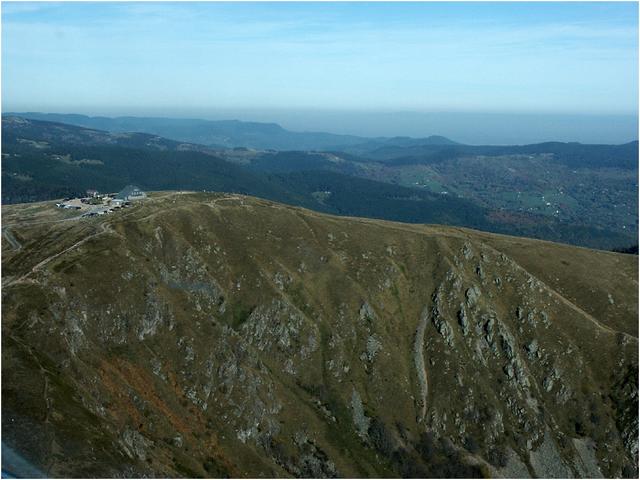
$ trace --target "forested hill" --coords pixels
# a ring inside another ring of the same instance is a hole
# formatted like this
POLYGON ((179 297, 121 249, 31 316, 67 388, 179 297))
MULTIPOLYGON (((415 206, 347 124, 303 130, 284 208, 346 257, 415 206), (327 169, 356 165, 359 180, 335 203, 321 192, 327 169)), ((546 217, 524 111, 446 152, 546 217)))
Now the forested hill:
POLYGON ((117 191, 125 185, 133 183, 149 190, 169 190, 222 191, 249 194, 331 213, 366 216, 424 223, 443 223, 490 229, 486 211, 462 199, 448 198, 399 186, 323 171, 275 174, 256 172, 227 161, 213 152, 196 151, 195 146, 187 145, 189 151, 182 151, 183 144, 144 134, 114 134, 62 124, 21 119, 17 117, 4 117, 3 122, 3 140, 2 189, 3 203, 16 203, 58 198, 83 193, 89 188, 104 191, 117 191))
POLYGON ((578 223, 536 213, 519 212, 515 215, 504 209, 462 194, 446 195, 438 189, 415 188, 407 184, 393 184, 393 175, 377 172, 386 165, 343 153, 283 152, 213 149, 195 144, 177 142, 155 135, 136 133, 115 133, 51 122, 45 122, 12 116, 3 116, 2 202, 6 204, 38 201, 82 194, 88 189, 114 192, 129 184, 136 184, 147 190, 225 191, 252 195, 323 212, 417 223, 433 223, 471 227, 483 230, 545 239, 604 249, 625 248, 637 242, 632 231, 614 231, 597 223, 578 223))
POLYGON ((556 162, 572 168, 615 168, 638 169, 638 140, 619 145, 597 145, 574 143, 552 142, 518 146, 482 146, 460 145, 421 145, 405 147, 392 145, 366 151, 356 148, 346 148, 347 152, 359 154, 371 159, 394 165, 411 164, 432 164, 463 157, 478 156, 495 157, 509 155, 531 155, 548 154, 553 155, 556 162))

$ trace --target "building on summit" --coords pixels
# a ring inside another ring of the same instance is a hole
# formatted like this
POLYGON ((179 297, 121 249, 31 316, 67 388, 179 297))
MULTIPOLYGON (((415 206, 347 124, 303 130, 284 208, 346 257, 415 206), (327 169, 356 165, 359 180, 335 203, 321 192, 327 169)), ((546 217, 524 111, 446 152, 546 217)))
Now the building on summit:
POLYGON ((146 193, 136 186, 132 185, 128 185, 121 190, 115 197, 118 200, 127 201, 131 201, 138 200, 146 198, 146 193))

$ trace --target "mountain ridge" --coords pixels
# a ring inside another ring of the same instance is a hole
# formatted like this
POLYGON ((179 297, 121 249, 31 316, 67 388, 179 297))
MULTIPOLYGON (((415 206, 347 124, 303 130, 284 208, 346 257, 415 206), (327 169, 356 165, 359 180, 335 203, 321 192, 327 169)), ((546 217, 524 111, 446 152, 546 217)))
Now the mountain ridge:
POLYGON ((119 132, 137 131, 160 135, 170 139, 206 145, 223 146, 227 148, 240 147, 260 148, 282 150, 329 150, 348 145, 356 145, 371 142, 381 143, 392 141, 415 144, 457 144, 445 137, 433 136, 421 139, 412 139, 408 137, 376 138, 320 132, 296 132, 287 130, 276 123, 250 122, 237 120, 211 120, 156 117, 94 117, 77 114, 64 114, 29 112, 20 113, 8 112, 3 114, 23 117, 35 120, 54 121, 103 130, 119 132))
POLYGON ((36 120, 51 121, 115 132, 135 132, 159 135, 177 141, 202 144, 208 146, 226 148, 243 147, 282 150, 321 150, 344 149, 361 152, 367 152, 375 148, 381 148, 388 144, 396 147, 445 146, 456 146, 476 148, 507 148, 552 145, 582 145, 586 146, 609 145, 625 145, 637 143, 637 139, 618 144, 567 142, 551 140, 535 143, 508 145, 475 145, 459 143, 441 135, 432 135, 425 137, 394 136, 386 137, 370 137, 357 135, 339 134, 321 131, 291 131, 274 122, 263 122, 236 120, 209 120, 193 118, 154 117, 134 116, 120 116, 116 117, 34 112, 3 112, 2 116, 17 116, 36 120), (197 130, 209 125, 214 131, 218 126, 224 132, 229 133, 235 127, 249 134, 254 130, 264 133, 279 134, 290 134, 294 136, 319 136, 319 143, 314 144, 312 140, 305 140, 284 145, 280 144, 251 143, 251 138, 238 137, 240 141, 223 144, 218 144, 202 140, 202 136, 191 137, 172 134, 170 128, 172 124, 176 128, 186 128, 190 125, 197 130), (136 130, 136 126, 144 125, 146 121, 162 131, 154 130, 152 126, 147 130, 136 130))
POLYGON ((22 248, 16 249, 5 235, 3 241, 3 440, 52 476, 176 476, 517 477, 634 477, 637 473, 637 350, 637 257, 451 227, 414 225, 334 216, 236 194, 159 192, 130 209, 106 218, 76 219, 48 204, 3 206, 3 224, 22 248))

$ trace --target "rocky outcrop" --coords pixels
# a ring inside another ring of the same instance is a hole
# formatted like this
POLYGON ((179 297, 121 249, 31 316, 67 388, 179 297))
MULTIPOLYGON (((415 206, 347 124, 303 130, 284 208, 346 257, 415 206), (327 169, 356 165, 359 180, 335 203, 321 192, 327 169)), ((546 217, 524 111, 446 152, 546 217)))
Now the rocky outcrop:
POLYGON ((360 396, 358 392, 354 389, 352 393, 351 400, 351 406, 353 418, 353 422, 357 433, 362 439, 366 439, 369 428, 370 420, 365 414, 363 404, 360 396))
POLYGON ((29 459, 53 476, 232 477, 420 477, 633 476, 637 467, 637 291, 628 284, 634 270, 625 256, 435 226, 388 224, 380 221, 335 218, 239 196, 185 195, 154 204, 152 200, 103 231, 99 218, 81 226, 68 222, 16 230, 23 247, 3 257, 3 271, 13 271, 9 285, 3 285, 3 437, 35 456, 29 459), (561 260, 587 266, 616 285, 614 306, 596 275, 573 277, 561 260), (100 234, 72 248, 93 225, 100 234), (561 291, 579 279, 582 290, 561 291), (34 265, 56 256, 34 272, 34 265))
POLYGON ((466 303, 469 308, 473 308, 476 304, 481 295, 480 289, 476 286, 471 286, 473 287, 468 288, 465 293, 466 297, 466 303))

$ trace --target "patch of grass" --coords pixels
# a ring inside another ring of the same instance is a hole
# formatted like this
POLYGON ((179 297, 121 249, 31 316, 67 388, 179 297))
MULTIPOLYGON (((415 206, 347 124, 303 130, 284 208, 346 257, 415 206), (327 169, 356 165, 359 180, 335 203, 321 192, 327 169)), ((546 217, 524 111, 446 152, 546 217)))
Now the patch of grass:
POLYGON ((255 308, 255 305, 249 305, 241 303, 236 302, 231 305, 227 310, 226 316, 227 316, 228 323, 233 329, 237 330, 246 322, 255 308))

